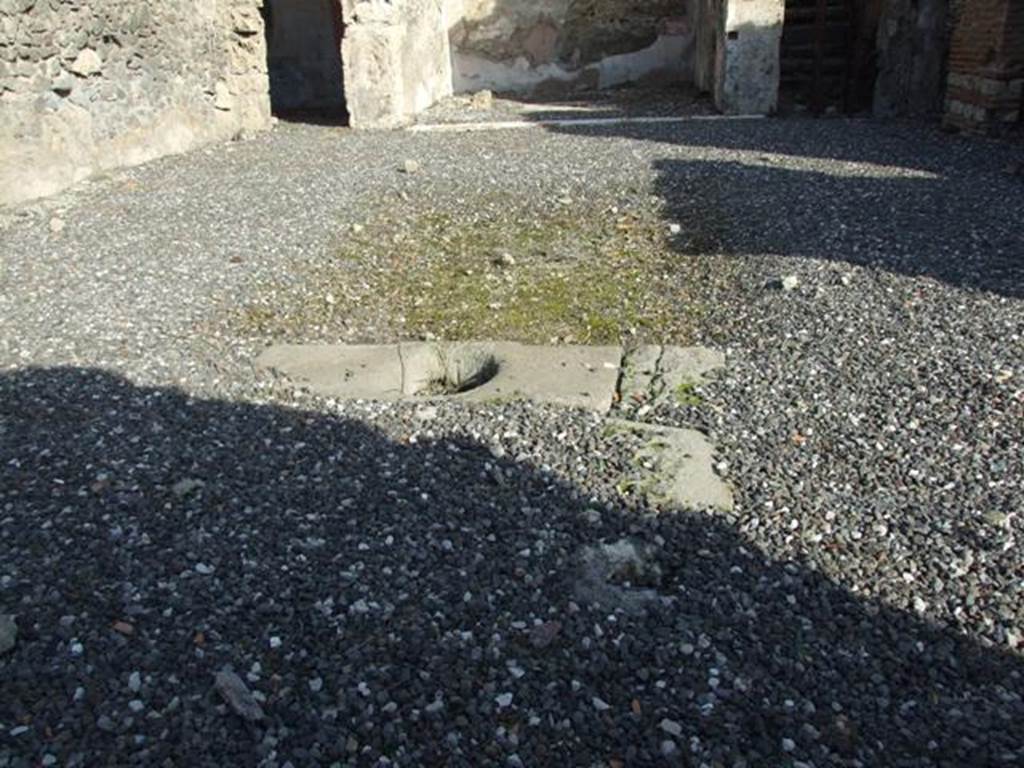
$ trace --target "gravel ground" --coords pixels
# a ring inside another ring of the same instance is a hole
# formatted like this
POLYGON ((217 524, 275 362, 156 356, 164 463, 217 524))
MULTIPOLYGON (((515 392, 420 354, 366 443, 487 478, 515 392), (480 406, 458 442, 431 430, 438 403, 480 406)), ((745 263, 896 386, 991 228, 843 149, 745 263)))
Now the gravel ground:
POLYGON ((0 231, 0 610, 17 618, 17 639, 0 657, 0 765, 443 765, 972 766, 1024 764, 1022 501, 1024 497, 1024 181, 1001 170, 1021 155, 1017 146, 946 136, 926 127, 839 120, 780 120, 465 134, 364 134, 292 124, 247 141, 127 170, 6 216, 0 231), (254 377, 250 361, 267 339, 237 334, 230 311, 330 255, 353 225, 420 195, 455 213, 494 193, 542 211, 559 199, 658 196, 678 232, 679 257, 699 263, 702 319, 694 339, 728 350, 727 372, 680 403, 648 411, 624 404, 639 419, 707 428, 738 499, 734 514, 672 513, 619 494, 617 483, 635 448, 592 415, 518 404, 425 407, 320 401, 254 377))
POLYGON ((489 100, 484 92, 483 105, 472 95, 457 95, 442 101, 417 116, 417 124, 471 123, 500 121, 558 119, 709 115, 716 113, 710 100, 687 87, 673 88, 623 87, 625 88, 583 93, 570 97, 554 97, 544 100, 532 98, 528 101, 494 95, 489 100))

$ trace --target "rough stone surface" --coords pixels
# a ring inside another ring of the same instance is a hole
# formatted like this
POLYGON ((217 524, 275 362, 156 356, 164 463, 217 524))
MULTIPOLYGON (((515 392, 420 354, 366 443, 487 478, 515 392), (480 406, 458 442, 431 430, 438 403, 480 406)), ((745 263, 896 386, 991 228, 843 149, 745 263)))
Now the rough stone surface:
MULTIPOLYGON (((622 611, 628 614, 643 614, 651 604, 659 599, 657 588, 662 576, 661 568, 655 560, 655 547, 629 539, 621 539, 614 542, 585 547, 581 554, 580 572, 575 585, 575 596, 582 602, 594 604, 607 611, 622 611)), ((606 710, 610 708, 608 704, 598 698, 593 703, 598 710, 606 710)))
POLYGON ((215 675, 215 689, 231 707, 233 711, 245 720, 252 721, 257 721, 264 718, 264 711, 254 697, 252 693, 239 676, 229 669, 223 669, 215 675))
POLYGON ((890 0, 884 4, 877 37, 878 69, 873 104, 874 114, 888 117, 898 115, 930 116, 939 113, 943 106, 949 37, 947 32, 949 0, 890 0))
POLYGON ((91 3, 0 2, 0 205, 47 195, 101 170, 138 163, 205 143, 229 138, 241 130, 265 127, 269 122, 263 34, 256 0, 230 0, 221 4, 202 0, 165 4, 138 3, 133 0, 100 0, 91 3))
POLYGON ((691 2, 667 0, 518 0, 448 0, 447 11, 450 20, 456 92, 472 92, 484 87, 500 91, 551 93, 582 88, 607 87, 638 80, 657 78, 674 82, 691 79, 692 36, 691 2))
POLYGON ((451 58, 444 9, 440 0, 399 0, 393 3, 382 0, 343 0, 342 7, 345 32, 342 47, 346 102, 351 125, 356 128, 392 127, 406 123, 416 114, 452 92, 451 58))
POLYGON ((96 74, 100 72, 102 67, 102 61, 99 55, 92 48, 87 48, 82 50, 71 64, 69 68, 72 73, 83 77, 87 77, 96 74))
POLYGON ((624 357, 622 367, 622 380, 620 386, 621 399, 626 402, 655 405, 673 397, 678 397, 691 386, 700 382, 711 372, 722 368, 725 363, 724 355, 719 351, 701 347, 686 347, 651 345, 642 345, 629 351, 624 357))

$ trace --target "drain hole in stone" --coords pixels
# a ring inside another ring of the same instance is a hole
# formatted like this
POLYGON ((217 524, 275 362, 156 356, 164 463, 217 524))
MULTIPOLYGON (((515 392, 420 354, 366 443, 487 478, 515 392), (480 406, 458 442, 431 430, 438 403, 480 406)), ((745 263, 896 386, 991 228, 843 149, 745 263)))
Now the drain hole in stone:
POLYGON ((425 384, 416 394, 423 396, 449 396, 467 392, 481 386, 493 378, 498 373, 499 367, 498 362, 492 354, 469 350, 464 350, 439 354, 438 367, 428 379, 425 384))

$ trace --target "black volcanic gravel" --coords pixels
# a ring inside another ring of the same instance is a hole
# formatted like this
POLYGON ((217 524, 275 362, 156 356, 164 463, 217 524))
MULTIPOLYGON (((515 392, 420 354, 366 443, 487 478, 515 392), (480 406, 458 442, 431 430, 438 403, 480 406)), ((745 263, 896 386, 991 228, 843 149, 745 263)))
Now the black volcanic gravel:
POLYGON ((1024 560, 1021 549, 1024 484, 1024 180, 1003 172, 1020 147, 943 135, 928 127, 843 120, 766 120, 463 134, 362 134, 292 124, 245 142, 158 161, 8 214, 0 233, 0 613, 17 617, 15 647, 0 656, 0 766, 371 765, 1012 766, 1024 764, 1024 560), (680 258, 699 259, 708 274, 699 341, 727 350, 728 366, 689 403, 631 414, 646 420, 703 427, 738 498, 734 513, 671 512, 620 495, 616 484, 635 447, 605 430, 601 415, 520 404, 417 406, 335 402, 309 397, 252 374, 252 356, 268 339, 237 338, 219 320, 224 309, 328 250, 340 231, 404 192, 428 195, 452 211, 495 189, 542 207, 558 195, 659 195, 680 231, 680 258), (649 566, 619 586, 655 593, 641 613, 585 601, 579 589, 583 551, 626 540, 637 544, 649 566), (214 681, 231 670, 248 690, 226 695, 214 681), (416 175, 395 170, 405 157, 421 163, 416 175))

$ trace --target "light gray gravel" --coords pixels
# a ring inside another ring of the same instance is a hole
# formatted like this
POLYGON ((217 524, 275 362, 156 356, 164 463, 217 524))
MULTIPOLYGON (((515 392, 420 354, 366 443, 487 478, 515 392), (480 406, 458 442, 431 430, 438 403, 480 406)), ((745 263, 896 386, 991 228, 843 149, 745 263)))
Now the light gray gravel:
POLYGON ((943 135, 928 127, 839 120, 782 120, 459 135, 361 134, 290 124, 251 140, 125 171, 4 217, 0 244, 0 613, 17 617, 17 643, 0 658, 0 766, 63 765, 621 765, 1006 766, 1023 764, 1024 498, 1024 180, 1001 172, 1021 147, 943 135), (738 503, 732 513, 659 514, 615 486, 636 447, 592 414, 512 403, 468 407, 330 403, 255 377, 250 362, 267 339, 237 337, 224 313, 319 257, 378 206, 422 194, 453 210, 496 192, 541 207, 562 196, 661 196, 681 253, 705 276, 699 341, 728 351, 727 371, 686 398, 632 416, 667 424, 696 424, 710 431, 738 503), (616 610, 578 598, 587 552, 628 542, 642 559, 609 575, 613 594, 643 594, 642 611, 616 610), (214 676, 225 669, 237 698, 218 693, 214 676))
POLYGON ((577 94, 574 98, 531 99, 525 102, 514 97, 491 96, 489 108, 475 100, 473 95, 459 95, 443 100, 417 116, 416 122, 422 125, 454 123, 481 123, 501 121, 565 119, 710 115, 716 112, 709 98, 701 96, 690 87, 670 88, 631 87, 577 94))

